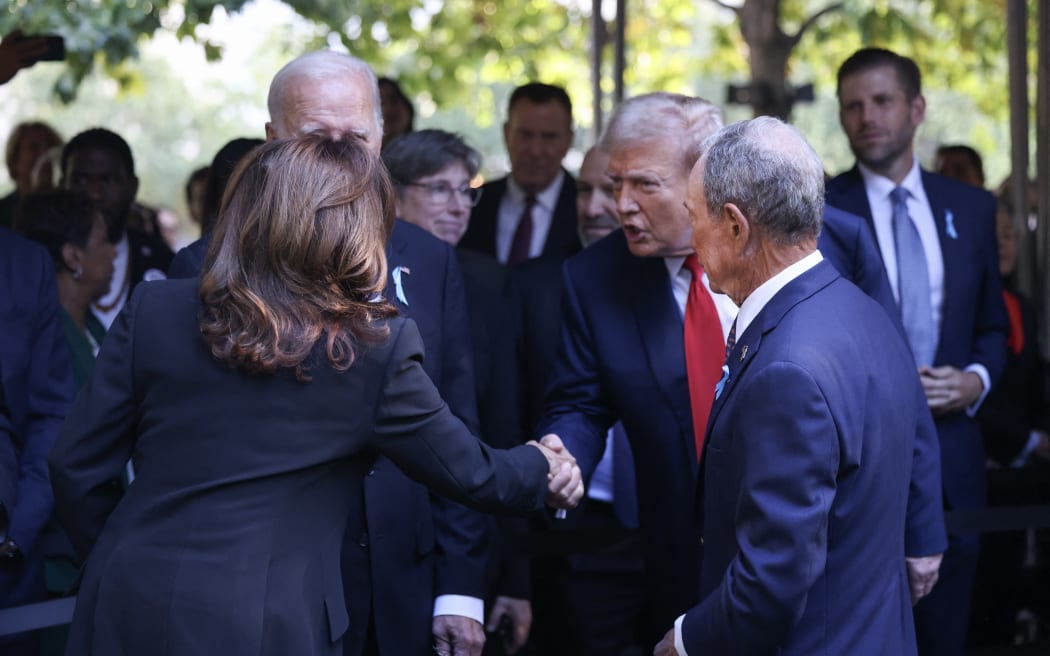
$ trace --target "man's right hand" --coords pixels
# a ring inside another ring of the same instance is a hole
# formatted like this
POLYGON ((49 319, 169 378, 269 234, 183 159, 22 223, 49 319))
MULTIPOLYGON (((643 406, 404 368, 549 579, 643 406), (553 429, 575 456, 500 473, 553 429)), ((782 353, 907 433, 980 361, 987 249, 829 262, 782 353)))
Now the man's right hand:
POLYGON ((584 495, 584 488, 582 474, 575 459, 562 443, 559 437, 553 434, 548 434, 542 438, 540 442, 531 441, 527 443, 540 450, 548 461, 548 485, 547 504, 553 508, 568 509, 575 508, 584 495))

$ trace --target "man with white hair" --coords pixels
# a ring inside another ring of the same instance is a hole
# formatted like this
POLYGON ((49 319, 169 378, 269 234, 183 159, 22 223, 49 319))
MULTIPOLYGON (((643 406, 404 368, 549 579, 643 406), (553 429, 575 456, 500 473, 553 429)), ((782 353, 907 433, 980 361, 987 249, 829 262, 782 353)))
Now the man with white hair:
POLYGON ((699 447, 724 353, 726 337, 737 308, 728 297, 710 291, 692 250, 689 217, 683 205, 689 171, 698 157, 700 143, 722 125, 720 108, 703 99, 668 93, 653 93, 626 100, 614 114, 599 146, 610 153, 607 171, 612 181, 621 228, 567 261, 564 272, 561 344, 538 434, 551 433, 561 436, 588 478, 605 450, 607 431, 620 420, 631 443, 637 476, 638 518, 646 572, 644 642, 653 645, 680 611, 696 602, 699 561, 692 509, 699 447))
POLYGON ((657 648, 657 656, 696 654, 914 654, 916 649, 909 582, 903 556, 912 462, 900 455, 913 452, 915 435, 935 432, 907 346, 888 315, 825 261, 817 247, 823 209, 824 175, 820 159, 801 135, 775 118, 763 117, 729 126, 709 138, 691 175, 687 203, 693 226, 693 241, 712 285, 740 306, 730 337, 701 462, 704 547, 700 604, 683 615, 657 648))
MULTIPOLYGON (((362 505, 351 515, 342 551, 346 576, 366 574, 370 580, 344 580, 346 610, 340 607, 344 600, 327 599, 335 639, 337 626, 344 628, 344 653, 350 656, 365 654, 419 654, 434 651, 451 656, 479 656, 485 640, 482 599, 486 592, 485 570, 487 529, 485 517, 427 492, 425 488, 409 479, 386 459, 380 456, 364 479, 362 505)), ((452 248, 416 226, 397 221, 388 246, 390 277, 387 294, 401 312, 417 321, 426 349, 424 368, 453 412, 477 435, 478 425, 463 282, 452 248)), ((319 132, 334 138, 353 136, 361 139, 378 155, 382 142, 382 118, 376 79, 369 65, 355 58, 330 51, 316 51, 292 60, 273 77, 268 98, 270 121, 265 125, 268 140, 319 132)))

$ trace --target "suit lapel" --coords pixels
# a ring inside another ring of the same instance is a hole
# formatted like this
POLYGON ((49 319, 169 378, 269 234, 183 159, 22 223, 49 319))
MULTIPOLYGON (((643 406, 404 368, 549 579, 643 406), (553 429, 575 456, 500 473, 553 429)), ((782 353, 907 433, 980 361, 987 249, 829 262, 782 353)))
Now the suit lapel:
MULTIPOLYGON (((624 268, 624 284, 630 288, 636 322, 650 370, 660 392, 683 428, 692 426, 685 363, 683 332, 683 320, 679 313, 671 288, 670 280, 663 258, 638 258, 627 252, 626 256, 633 265, 624 268)), ((689 439, 689 451, 695 459, 695 443, 689 439)))
MULTIPOLYGON (((958 299, 958 294, 953 293, 953 284, 965 279, 966 272, 960 268, 973 265, 964 247, 960 245, 960 240, 953 210, 943 202, 947 196, 940 187, 939 182, 935 176, 923 170, 921 174, 922 182, 935 223, 940 247, 943 270, 943 282, 941 312, 942 321, 937 348, 939 352, 944 339, 945 322, 943 318, 954 316, 951 305, 953 299, 958 299), (951 216, 949 229, 949 216, 951 216)), ((939 362, 940 358, 935 354, 934 361, 939 362)))
POLYGON ((877 244, 877 238, 872 214, 862 176, 858 168, 854 167, 836 178, 828 185, 827 202, 834 207, 851 213, 863 218, 875 243, 877 244))
POLYGON ((567 172, 563 171, 564 177, 557 201, 551 218, 551 222, 542 253, 548 255, 564 257, 568 253, 573 253, 581 249, 577 232, 576 209, 576 184, 574 178, 567 172))
POLYGON ((764 336, 776 328, 786 313, 795 306, 835 280, 839 275, 829 261, 825 260, 792 281, 777 293, 758 314, 742 335, 738 337, 735 347, 728 357, 729 375, 721 394, 714 402, 704 441, 705 452, 710 441, 712 429, 728 399, 732 395, 738 381, 743 378, 750 364, 759 352, 764 336))

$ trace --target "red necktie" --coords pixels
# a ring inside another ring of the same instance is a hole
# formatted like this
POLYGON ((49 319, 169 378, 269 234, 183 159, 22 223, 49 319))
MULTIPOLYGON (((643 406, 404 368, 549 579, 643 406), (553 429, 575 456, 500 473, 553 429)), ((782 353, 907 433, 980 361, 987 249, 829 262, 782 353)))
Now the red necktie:
POLYGON ((697 459, 701 455, 704 437, 714 396, 715 387, 722 374, 721 368, 725 361, 726 345, 723 339, 721 325, 715 304, 702 282, 702 269, 695 254, 690 254, 682 265, 693 274, 685 311, 684 330, 684 347, 697 459))
POLYGON ((1010 331, 1007 342, 1010 351, 1016 355, 1020 355, 1024 347, 1024 328, 1021 305, 1018 297, 1011 292, 1004 289, 1003 294, 1005 304, 1010 324, 1010 331))
POLYGON ((533 223, 532 218, 532 210, 536 202, 536 198, 530 194, 525 201, 525 206, 516 228, 506 264, 512 266, 528 260, 530 256, 533 223))

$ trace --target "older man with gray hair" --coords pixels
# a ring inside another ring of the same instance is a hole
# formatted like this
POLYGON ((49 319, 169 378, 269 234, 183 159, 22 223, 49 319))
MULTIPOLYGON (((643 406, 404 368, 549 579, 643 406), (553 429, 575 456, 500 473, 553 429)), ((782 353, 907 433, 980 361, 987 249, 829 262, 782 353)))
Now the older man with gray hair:
POLYGON ((904 559, 912 466, 916 436, 934 431, 907 345, 886 312, 838 273, 817 248, 823 215, 824 176, 821 161, 798 132, 776 119, 766 117, 731 125, 709 138, 691 175, 686 203, 692 220, 694 245, 714 290, 724 292, 741 307, 727 341, 726 362, 717 389, 701 462, 704 549, 699 603, 679 618, 655 651, 660 656, 691 654, 912 654, 916 652, 908 571, 904 559))
MULTIPOLYGON (((373 463, 364 481, 362 502, 351 515, 343 549, 346 611, 341 606, 342 599, 327 599, 334 641, 345 630, 344 653, 348 656, 437 652, 446 656, 478 656, 485 641, 482 600, 486 592, 487 524, 485 517, 434 495, 408 478, 382 456, 373 463)), ((475 434, 479 433, 463 280, 452 248, 420 228, 397 220, 387 250, 390 274, 387 295, 403 314, 416 320, 426 348, 425 369, 452 410, 475 434)), ((334 138, 357 136, 378 155, 382 142, 382 117, 376 78, 368 64, 348 55, 325 50, 305 54, 288 63, 273 77, 268 98, 270 121, 265 125, 268 140, 319 132, 334 138)))

